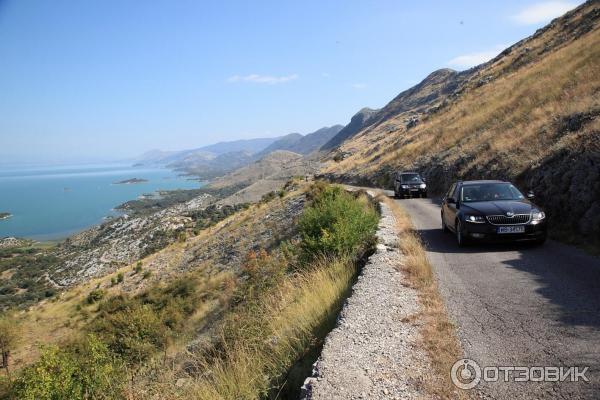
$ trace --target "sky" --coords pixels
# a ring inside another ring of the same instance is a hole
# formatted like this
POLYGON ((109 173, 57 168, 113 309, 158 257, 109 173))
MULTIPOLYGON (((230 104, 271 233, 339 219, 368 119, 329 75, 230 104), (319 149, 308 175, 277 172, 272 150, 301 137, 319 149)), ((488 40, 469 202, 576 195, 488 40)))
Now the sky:
POLYGON ((379 108, 438 68, 466 69, 492 58, 506 47, 531 34, 557 16, 578 5, 582 1, 398 1, 394 0, 270 1, 144 1, 114 0, 88 1, 0 0, 0 163, 109 161, 133 157, 151 149, 175 150, 198 147, 224 140, 279 136, 292 132, 309 133, 327 125, 346 124, 361 107, 379 108))

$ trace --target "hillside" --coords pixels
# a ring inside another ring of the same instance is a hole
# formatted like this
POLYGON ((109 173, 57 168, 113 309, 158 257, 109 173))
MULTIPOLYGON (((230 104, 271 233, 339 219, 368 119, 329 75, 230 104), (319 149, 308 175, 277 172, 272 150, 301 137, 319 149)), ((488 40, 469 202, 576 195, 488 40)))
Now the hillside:
POLYGON ((533 189, 537 196, 536 201, 547 210, 553 236, 577 243, 600 243, 600 76, 600 9, 597 2, 587 2, 507 49, 494 59, 470 70, 458 73, 450 70, 436 71, 415 87, 402 93, 380 111, 371 116, 368 124, 328 154, 329 162, 323 173, 337 180, 389 186, 391 172, 400 169, 418 170, 426 176, 431 192, 440 194, 456 179, 496 178, 513 180, 523 189, 533 189), (570 218, 564 218, 566 206, 570 218))
MULTIPOLYGON (((333 324, 359 268, 358 260, 372 248, 379 215, 376 208, 364 193, 353 193, 321 183, 311 185, 297 179, 288 182, 279 194, 238 209, 224 206, 213 209, 224 213, 215 223, 182 231, 178 239, 152 254, 122 264, 93 278, 75 284, 55 295, 13 315, 3 317, 1 326, 19 324, 19 340, 10 343, 13 379, 0 381, 0 398, 108 398, 112 399, 179 398, 217 399, 263 398, 268 392, 281 398, 297 398, 301 383, 308 374, 328 329, 333 324)), ((193 214, 202 215, 209 208, 194 210, 193 214)))

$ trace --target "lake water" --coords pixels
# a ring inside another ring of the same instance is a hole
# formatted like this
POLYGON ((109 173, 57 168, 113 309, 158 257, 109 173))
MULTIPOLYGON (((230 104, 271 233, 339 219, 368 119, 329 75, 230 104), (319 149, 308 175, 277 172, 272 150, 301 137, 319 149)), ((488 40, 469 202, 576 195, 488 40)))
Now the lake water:
POLYGON ((202 187, 200 182, 177 176, 176 172, 165 169, 141 167, 137 168, 126 165, 104 165, 16 168, 0 167, 0 212, 7 212, 13 215, 8 219, 0 220, 0 238, 7 236, 25 237, 40 240, 50 240, 61 239, 103 221, 104 216, 119 215, 113 208, 125 202, 159 190, 190 189, 202 187), (133 184, 113 184, 117 182, 133 178, 144 179, 148 182, 133 184))

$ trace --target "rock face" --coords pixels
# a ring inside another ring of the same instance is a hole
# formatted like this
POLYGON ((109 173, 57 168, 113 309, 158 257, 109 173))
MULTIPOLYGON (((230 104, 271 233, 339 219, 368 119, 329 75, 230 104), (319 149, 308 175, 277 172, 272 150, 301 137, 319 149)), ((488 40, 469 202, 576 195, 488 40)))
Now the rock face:
POLYGON ((183 204, 176 205, 148 216, 130 217, 126 215, 87 230, 71 237, 58 249, 58 256, 64 261, 49 273, 50 278, 60 286, 70 286, 113 271, 140 258, 154 247, 167 244, 169 240, 174 240, 172 233, 184 228, 191 219, 186 214, 206 207, 214 200, 212 196, 205 194, 183 204))
POLYGON ((305 381, 302 390, 302 398, 306 400, 387 399, 414 399, 427 397, 418 378, 428 375, 428 358, 419 342, 418 326, 408 320, 419 313, 420 308, 416 290, 405 284, 405 278, 399 267, 402 262, 402 255, 398 248, 395 220, 391 211, 386 205, 382 204, 382 217, 377 234, 379 241, 376 252, 370 257, 353 289, 352 295, 347 301, 338 320, 338 325, 327 337, 321 355, 314 366, 313 375, 305 381))

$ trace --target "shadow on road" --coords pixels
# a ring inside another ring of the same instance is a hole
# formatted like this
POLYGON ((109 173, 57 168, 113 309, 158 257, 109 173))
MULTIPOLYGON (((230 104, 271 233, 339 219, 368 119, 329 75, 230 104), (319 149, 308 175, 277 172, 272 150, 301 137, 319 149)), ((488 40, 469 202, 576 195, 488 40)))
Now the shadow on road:
MULTIPOLYGON (((473 257, 481 259, 482 267, 490 270, 489 279, 497 279, 498 274, 503 273, 502 268, 508 268, 527 273, 522 277, 502 282, 514 285, 522 285, 522 291, 534 290, 554 305, 551 313, 554 319, 563 324, 571 326, 584 326, 593 327, 596 337, 600 332, 600 262, 600 258, 591 256, 576 248, 552 241, 540 246, 525 242, 517 243, 473 243, 466 247, 458 247, 453 233, 443 233, 440 222, 440 229, 417 229, 429 252, 446 254, 449 267, 463 268, 463 263, 473 264, 473 257), (527 277, 536 283, 525 284, 527 277)), ((439 199, 422 199, 421 202, 439 205, 439 199)), ((419 209, 415 212, 431 213, 430 209, 419 209)))

